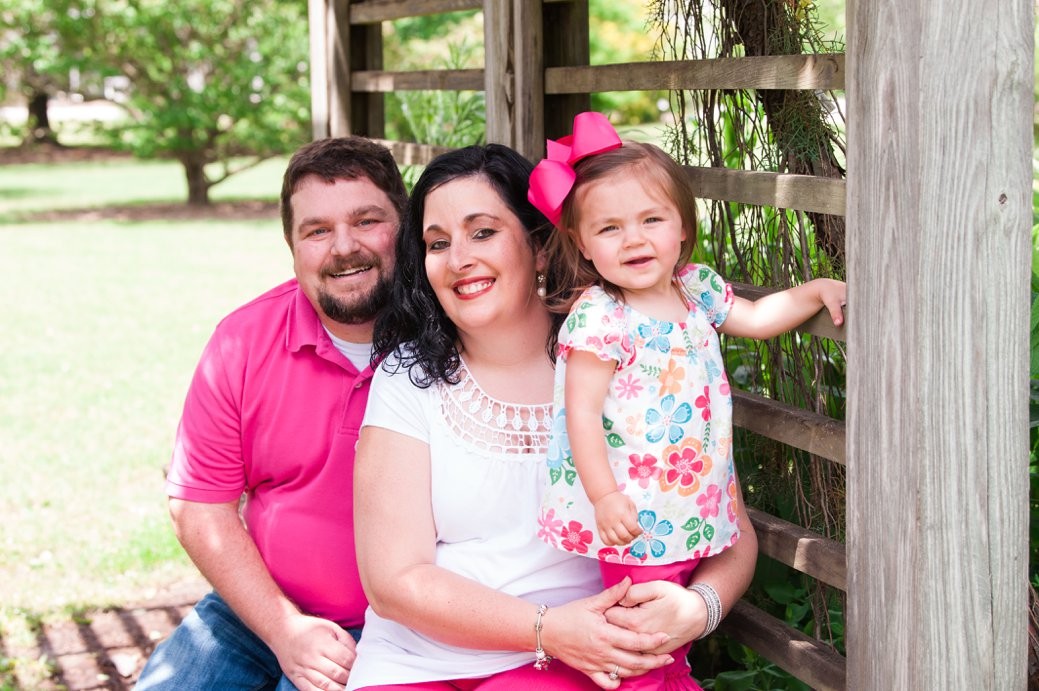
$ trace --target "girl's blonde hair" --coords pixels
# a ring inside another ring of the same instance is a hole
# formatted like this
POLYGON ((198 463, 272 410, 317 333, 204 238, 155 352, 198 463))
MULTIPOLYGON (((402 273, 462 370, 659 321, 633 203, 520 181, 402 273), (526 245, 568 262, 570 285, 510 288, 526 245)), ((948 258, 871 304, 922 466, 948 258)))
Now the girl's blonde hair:
POLYGON ((582 291, 594 284, 599 284, 614 300, 623 301, 621 289, 603 278, 591 262, 582 255, 578 240, 579 211, 575 200, 578 192, 584 186, 620 174, 630 175, 647 185, 655 185, 677 209, 686 235, 674 270, 675 274, 689 261, 696 243, 697 225, 695 199, 683 169, 672 157, 655 145, 625 140, 621 147, 583 159, 574 165, 577 178, 562 207, 559 227, 553 233, 546 247, 547 257, 551 266, 558 268, 559 284, 545 300, 553 312, 567 312, 582 291))

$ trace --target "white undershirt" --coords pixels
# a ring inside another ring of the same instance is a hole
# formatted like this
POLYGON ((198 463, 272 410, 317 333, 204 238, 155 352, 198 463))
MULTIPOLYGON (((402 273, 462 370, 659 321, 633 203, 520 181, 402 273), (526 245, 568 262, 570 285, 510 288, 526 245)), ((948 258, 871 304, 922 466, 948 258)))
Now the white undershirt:
POLYGON ((369 366, 372 350, 372 346, 371 342, 363 343, 355 343, 343 340, 335 336, 326 327, 326 331, 336 349, 344 355, 360 373, 369 366))

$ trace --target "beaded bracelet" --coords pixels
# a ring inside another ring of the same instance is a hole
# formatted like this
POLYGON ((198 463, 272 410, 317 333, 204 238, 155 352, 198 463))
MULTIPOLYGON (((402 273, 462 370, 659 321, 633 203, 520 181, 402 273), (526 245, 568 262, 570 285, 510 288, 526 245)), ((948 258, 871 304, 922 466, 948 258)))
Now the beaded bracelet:
POLYGON ((542 618, 549 607, 544 604, 539 604, 537 611, 537 617, 535 625, 536 643, 534 669, 541 671, 546 670, 553 658, 546 653, 542 646, 541 638, 542 622, 542 618))
POLYGON ((699 594, 704 601, 706 607, 707 617, 707 622, 704 631, 696 640, 704 638, 713 632, 719 624, 722 618, 722 607, 720 597, 714 588, 708 584, 703 582, 699 582, 689 585, 688 589, 699 594))

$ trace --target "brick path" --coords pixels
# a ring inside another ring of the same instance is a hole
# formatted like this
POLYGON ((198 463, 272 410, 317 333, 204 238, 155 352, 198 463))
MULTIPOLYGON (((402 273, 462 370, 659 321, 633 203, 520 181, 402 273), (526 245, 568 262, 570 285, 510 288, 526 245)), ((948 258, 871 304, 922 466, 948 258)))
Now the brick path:
POLYGON ((65 689, 72 691, 132 689, 145 661, 158 642, 164 639, 209 589, 208 584, 200 580, 174 586, 146 602, 134 603, 118 608, 83 613, 74 619, 48 625, 37 635, 36 650, 18 652, 34 659, 44 654, 54 664, 55 674, 40 691, 65 689))

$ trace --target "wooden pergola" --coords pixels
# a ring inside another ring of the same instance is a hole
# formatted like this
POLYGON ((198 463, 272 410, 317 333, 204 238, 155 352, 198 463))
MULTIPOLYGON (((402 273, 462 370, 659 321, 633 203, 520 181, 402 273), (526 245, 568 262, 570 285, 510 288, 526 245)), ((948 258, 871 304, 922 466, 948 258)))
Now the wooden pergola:
MULTIPOLYGON (((510 145, 534 160, 543 155, 544 138, 564 134, 574 113, 587 108, 589 92, 622 90, 746 88, 845 89, 848 108, 848 172, 846 182, 757 171, 689 168, 690 182, 702 197, 846 215, 849 288, 847 418, 843 424, 747 395, 735 397, 737 424, 847 466, 847 544, 837 544, 766 515, 754 515, 764 553, 847 592, 846 659, 751 609, 739 606, 726 622, 730 633, 817 689, 1020 689, 1025 687, 1027 650, 1029 329, 1034 30, 1034 0, 847 0, 847 54, 588 66, 588 0, 310 0, 314 137, 353 133, 383 138, 382 93, 411 89, 485 90, 488 140, 510 145), (388 73, 382 69, 381 24, 396 18, 481 8, 485 26, 485 69, 388 73)), ((440 151, 420 143, 389 142, 401 163, 422 163, 440 151)), ((804 327, 814 334, 835 337, 820 320, 804 327)))

